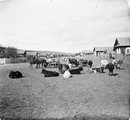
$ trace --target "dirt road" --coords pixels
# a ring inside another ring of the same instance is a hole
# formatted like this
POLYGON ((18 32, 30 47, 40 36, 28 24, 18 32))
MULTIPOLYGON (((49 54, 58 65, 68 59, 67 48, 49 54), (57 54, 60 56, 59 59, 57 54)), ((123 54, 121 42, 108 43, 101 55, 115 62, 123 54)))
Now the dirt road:
MULTIPOLYGON (((95 74, 94 73, 90 74, 87 72, 87 68, 84 68, 84 72, 80 75, 73 75, 73 77, 69 79, 64 79, 62 75, 58 77, 49 78, 45 78, 41 73, 41 69, 33 69, 29 68, 28 64, 7 64, 9 65, 0 66, 0 117, 25 118, 35 118, 39 119, 44 118, 56 118, 73 117, 77 115, 93 116, 101 116, 99 117, 108 116, 122 117, 129 118, 129 97, 130 75, 128 74, 128 70, 115 70, 116 76, 108 76, 108 72, 106 69, 104 74, 99 73, 95 74), (24 77, 19 79, 11 79, 7 76, 10 70, 18 70, 23 73, 24 77)), ((55 67, 50 70, 57 70, 55 67)))

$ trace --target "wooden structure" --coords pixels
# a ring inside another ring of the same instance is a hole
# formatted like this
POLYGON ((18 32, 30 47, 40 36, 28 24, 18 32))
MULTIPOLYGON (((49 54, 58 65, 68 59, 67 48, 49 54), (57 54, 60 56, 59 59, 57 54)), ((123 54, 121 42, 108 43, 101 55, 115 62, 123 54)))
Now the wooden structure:
POLYGON ((25 53, 26 56, 36 56, 37 54, 37 52, 35 51, 30 51, 26 50, 25 53))
POLYGON ((115 51, 116 57, 121 57, 125 58, 125 57, 130 55, 130 38, 116 38, 113 49, 115 51))
POLYGON ((18 52, 19 57, 25 57, 25 50, 17 49, 17 54, 18 52))
POLYGON ((113 47, 94 47, 93 51, 95 56, 99 56, 103 54, 107 54, 112 53, 113 49, 113 47))
POLYGON ((82 53, 80 54, 87 55, 93 55, 95 53, 91 50, 85 50, 79 53, 82 53))

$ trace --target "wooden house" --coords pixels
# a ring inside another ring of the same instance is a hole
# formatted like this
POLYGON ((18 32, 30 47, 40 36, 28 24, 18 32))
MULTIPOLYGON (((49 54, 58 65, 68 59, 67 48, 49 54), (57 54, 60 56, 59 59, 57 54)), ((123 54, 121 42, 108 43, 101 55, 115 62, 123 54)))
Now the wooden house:
POLYGON ((91 50, 85 50, 79 53, 81 57, 82 55, 82 57, 85 56, 93 56, 94 54, 95 53, 91 50))
POLYGON ((115 51, 116 57, 123 56, 121 57, 125 57, 129 55, 130 55, 130 38, 116 38, 113 49, 115 51))
POLYGON ((113 49, 113 47, 94 47, 93 51, 95 56, 100 56, 102 54, 107 54, 112 53, 113 49))
POLYGON ((26 56, 36 56, 37 54, 37 52, 35 51, 30 51, 26 50, 25 52, 26 56))
POLYGON ((25 50, 17 49, 18 56, 21 57, 25 57, 25 50))

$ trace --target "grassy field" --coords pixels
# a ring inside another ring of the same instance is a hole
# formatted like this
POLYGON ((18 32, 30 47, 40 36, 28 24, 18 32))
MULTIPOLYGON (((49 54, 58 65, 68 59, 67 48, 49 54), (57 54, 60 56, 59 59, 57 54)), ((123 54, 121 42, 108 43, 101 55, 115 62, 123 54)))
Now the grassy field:
MULTIPOLYGON (((100 120, 104 119, 111 120, 118 120, 127 119, 129 116, 129 101, 130 89, 129 91, 130 83, 130 70, 130 66, 129 61, 125 61, 124 64, 125 70, 114 70, 114 73, 118 75, 114 76, 108 76, 108 70, 105 70, 105 73, 95 73, 97 74, 92 73, 90 74, 87 67, 85 67, 81 75, 73 75, 73 77, 69 79, 64 79, 62 75, 58 77, 46 78, 41 73, 41 69, 29 68, 29 63, 15 64, 8 64, 0 66, 0 117, 12 118, 31 119, 43 119, 47 118, 49 119, 53 118, 58 119, 71 119, 76 120, 80 119, 85 120, 100 120), (24 77, 17 79, 11 79, 7 76, 10 70, 18 70, 23 73, 24 77)), ((94 60, 94 66, 99 66, 99 60, 95 58, 94 60)), ((49 70, 53 70, 58 71, 58 68, 48 68, 49 70)))

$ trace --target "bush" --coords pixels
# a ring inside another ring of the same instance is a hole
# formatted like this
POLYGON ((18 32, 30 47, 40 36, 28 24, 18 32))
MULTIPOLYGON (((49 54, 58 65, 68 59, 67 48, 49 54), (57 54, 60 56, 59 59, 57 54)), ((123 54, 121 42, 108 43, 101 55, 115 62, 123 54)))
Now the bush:
POLYGON ((25 58, 10 58, 10 63, 26 63, 27 61, 27 59, 25 58))

